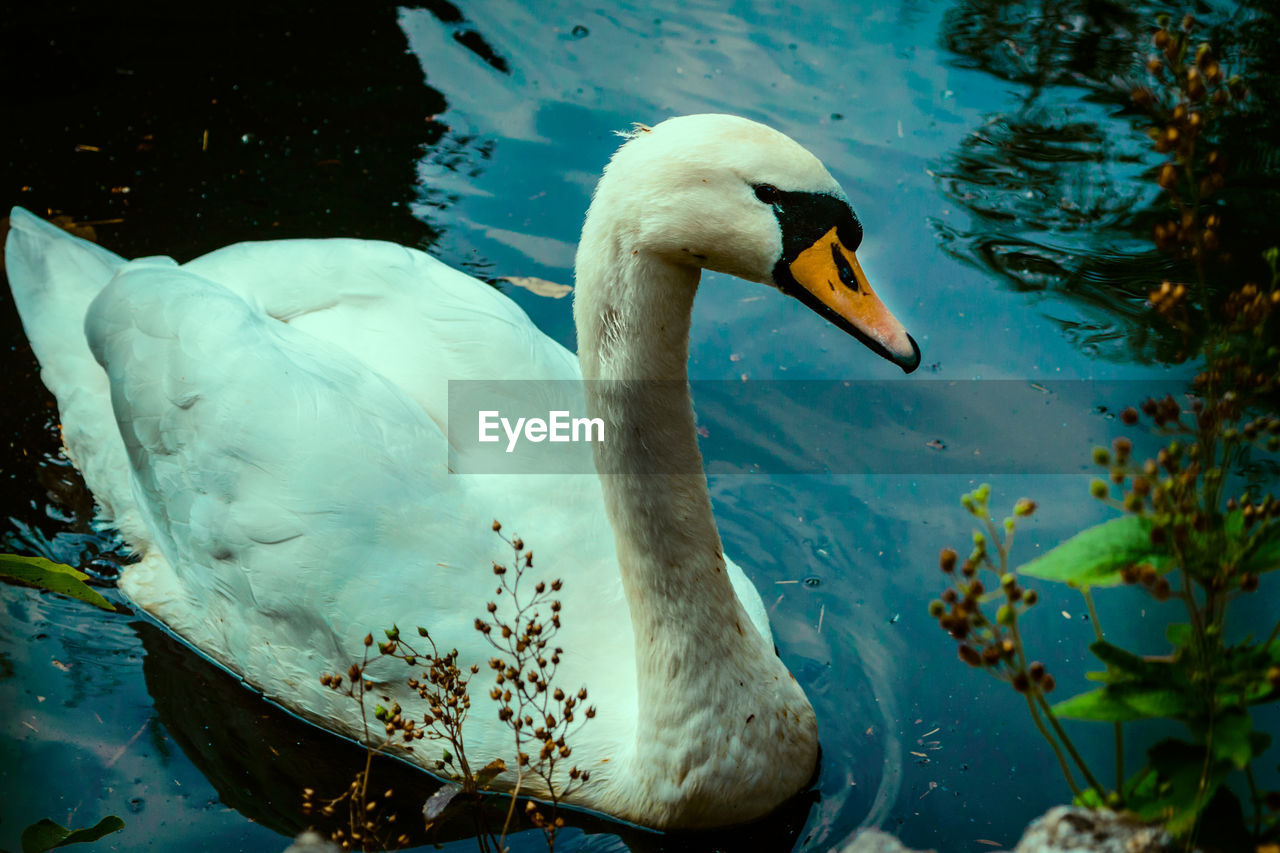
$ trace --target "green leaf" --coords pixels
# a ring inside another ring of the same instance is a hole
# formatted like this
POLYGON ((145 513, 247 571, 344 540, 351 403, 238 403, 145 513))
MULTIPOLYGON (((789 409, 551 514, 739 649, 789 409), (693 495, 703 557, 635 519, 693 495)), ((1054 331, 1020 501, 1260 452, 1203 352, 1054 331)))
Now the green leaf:
POLYGON ((106 610, 114 612, 115 608, 107 599, 83 582, 89 576, 67 565, 53 562, 44 558, 11 554, 0 554, 0 577, 24 585, 43 589, 89 603, 106 610))
POLYGON ((1237 509, 1230 512, 1224 517, 1223 524, 1223 531, 1229 542, 1236 542, 1241 538, 1244 531, 1244 515, 1243 510, 1237 509))
POLYGON ((1193 627, 1187 623, 1171 623, 1166 628, 1166 637, 1172 646, 1181 649, 1190 646, 1195 636, 1193 627))
POLYGON ((1135 814, 1145 820, 1161 820, 1172 834, 1185 835, 1193 829, 1200 812, 1208 805, 1227 774, 1233 769, 1231 763, 1224 761, 1206 761, 1206 750, 1204 746, 1169 738, 1156 744, 1148 750, 1148 766, 1154 773, 1154 784, 1144 784, 1133 792, 1139 796, 1131 797, 1130 806, 1135 814))
POLYGON ((1185 686, 1185 677, 1181 669, 1170 661, 1149 660, 1105 641, 1098 641, 1090 645, 1091 651, 1106 664, 1150 687, 1178 687, 1185 686))
POLYGON ((1212 730, 1212 751, 1214 758, 1230 761, 1237 769, 1244 769, 1253 757, 1253 744, 1250 736, 1252 732, 1252 722, 1249 714, 1242 709, 1232 709, 1218 715, 1215 719, 1212 730))
POLYGON ((21 842, 23 853, 38 853, 72 844, 93 842, 124 828, 126 823, 118 816, 110 815, 99 821, 95 826, 83 829, 71 830, 61 826, 48 819, 43 819, 27 827, 22 833, 21 842))
POLYGON ((1116 684, 1110 684, 1104 688, 1075 696, 1054 705, 1052 710, 1059 716, 1073 719, 1099 721, 1120 722, 1157 717, 1181 719, 1194 710, 1186 694, 1179 690, 1166 688, 1155 688, 1131 682, 1116 684))
POLYGON ((1095 788, 1089 787, 1083 789, 1080 794, 1074 797, 1073 804, 1079 806, 1091 809, 1096 809, 1103 808, 1106 804, 1095 788))
POLYGON ((1141 516, 1127 515, 1086 529, 1044 555, 1017 569, 1020 573, 1050 581, 1063 582, 1084 589, 1094 586, 1114 586, 1123 582, 1120 571, 1141 562, 1157 560, 1159 554, 1150 541, 1151 520, 1141 516))
POLYGON ((1241 571, 1255 574, 1259 574, 1280 568, 1280 524, 1269 523, 1267 527, 1259 532, 1243 557, 1239 565, 1241 571))

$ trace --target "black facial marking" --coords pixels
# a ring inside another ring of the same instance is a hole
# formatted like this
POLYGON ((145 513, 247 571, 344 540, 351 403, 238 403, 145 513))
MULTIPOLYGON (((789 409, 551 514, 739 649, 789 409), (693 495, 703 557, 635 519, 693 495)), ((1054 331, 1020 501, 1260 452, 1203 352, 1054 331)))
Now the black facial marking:
POLYGON ((849 288, 855 292, 860 292, 860 287, 852 267, 838 246, 833 243, 831 249, 833 260, 842 282, 849 288))
MULTIPOLYGON (((855 252, 862 242, 863 228, 848 203, 839 197, 823 193, 777 191, 778 199, 772 203, 781 231, 783 251, 773 270, 774 284, 784 293, 796 298, 837 327, 858 339, 876 353, 900 366, 907 372, 913 371, 919 363, 918 347, 913 346, 916 352, 914 359, 902 359, 828 307, 795 280, 789 267, 802 252, 811 247, 833 227, 837 229, 837 236, 845 248, 855 252)), ((856 291, 861 291, 851 265, 833 245, 833 260, 843 283, 856 291)))
POLYGON ((783 252, 779 262, 789 266, 801 252, 808 248, 834 226, 843 245, 851 251, 856 251, 862 242, 863 228, 848 203, 837 196, 821 193, 774 190, 778 196, 773 206, 782 231, 783 252))

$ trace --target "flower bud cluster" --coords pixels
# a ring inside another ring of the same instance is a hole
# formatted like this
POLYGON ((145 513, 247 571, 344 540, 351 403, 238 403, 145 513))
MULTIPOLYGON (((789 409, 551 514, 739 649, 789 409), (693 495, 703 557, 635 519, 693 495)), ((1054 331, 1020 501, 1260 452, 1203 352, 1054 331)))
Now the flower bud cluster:
POLYGON ((952 582, 929 607, 930 615, 938 621, 939 627, 959 642, 957 654, 969 666, 984 668, 1025 694, 1034 685, 1044 693, 1053 690, 1054 682, 1041 664, 1033 664, 1034 672, 1026 667, 1017 630, 1018 617, 1038 601, 1037 591, 1022 587, 1015 573, 1007 569, 1008 553, 1018 518, 1030 517, 1038 507, 1034 501, 1024 498, 1015 503, 1012 516, 1004 520, 1002 531, 991 520, 989 511, 990 487, 985 483, 961 498, 962 506, 983 523, 986 531, 974 530, 973 549, 962 562, 956 549, 944 548, 939 554, 939 568, 952 582), (992 572, 997 587, 989 591, 979 576, 982 570, 992 572), (999 601, 993 620, 983 612, 982 605, 999 601))
POLYGON ((366 773, 360 772, 339 797, 327 800, 317 797, 315 789, 306 787, 303 792, 302 811, 303 815, 334 819, 340 812, 347 821, 347 827, 339 826, 329 833, 329 839, 342 850, 380 851, 398 849, 410 846, 412 840, 409 835, 396 829, 397 815, 390 810, 395 790, 387 789, 379 794, 368 789, 366 773))
MULTIPOLYGON (((1169 157, 1156 169, 1155 182, 1167 193, 1176 214, 1155 224, 1152 239, 1159 250, 1202 267, 1205 260, 1221 251, 1223 218, 1220 210, 1207 207, 1206 202, 1226 186, 1226 158, 1206 137, 1222 114, 1246 96, 1245 87, 1239 78, 1228 79, 1211 45, 1203 42, 1193 48, 1191 34, 1196 22, 1188 15, 1177 28, 1165 19, 1152 37, 1157 52, 1146 61, 1146 69, 1152 78, 1152 86, 1138 88, 1131 94, 1135 104, 1151 116, 1154 123, 1147 132, 1156 151, 1169 157)), ((1148 294, 1148 303, 1160 316, 1188 336, 1196 326, 1191 317, 1206 306, 1192 304, 1188 284, 1166 279, 1148 294)))
MULTIPOLYGON (((539 774, 552 792, 553 804, 574 785, 589 782, 590 772, 572 765, 563 784, 554 779, 556 763, 572 757, 569 735, 597 713, 595 707, 584 705, 589 695, 585 686, 571 695, 553 683, 564 650, 552 643, 561 626, 562 603, 552 596, 563 588, 562 580, 536 581, 530 595, 520 587, 526 573, 534 568, 533 552, 525 550, 521 537, 503 538, 513 551, 512 569, 496 563, 492 568, 500 584, 496 591, 511 598, 515 614, 509 620, 499 612, 497 601, 487 603, 488 618, 475 620, 475 625, 498 653, 487 662, 495 681, 488 694, 498 705, 498 718, 510 726, 516 738, 518 768, 539 774)), ((559 818, 545 818, 535 807, 528 817, 551 838, 563 823, 559 818)), ((493 530, 500 531, 500 524, 495 520, 493 530)))
MULTIPOLYGON (((1121 574, 1125 583, 1142 585, 1161 602, 1175 594, 1163 574, 1176 565, 1213 591, 1237 587, 1248 593, 1258 587, 1258 576, 1237 571, 1234 558, 1221 553, 1211 532, 1222 528, 1226 521, 1219 504, 1228 463, 1243 442, 1269 448, 1280 445, 1280 418, 1264 415, 1244 420, 1239 395, 1230 390, 1214 398, 1190 398, 1188 412, 1171 395, 1161 399, 1149 398, 1140 405, 1141 413, 1166 434, 1181 435, 1140 464, 1131 458, 1132 445, 1127 438, 1116 438, 1111 449, 1094 448, 1093 462, 1108 469, 1110 484, 1102 479, 1093 480, 1090 493, 1124 511, 1150 519, 1150 542, 1165 558, 1129 566, 1121 574), (1112 497, 1112 484, 1119 487, 1120 499, 1112 497)), ((1225 501, 1225 512, 1239 512, 1245 534, 1257 525, 1280 519, 1280 502, 1268 495, 1255 502, 1247 492, 1225 501)), ((1130 408, 1123 413, 1122 421, 1131 427, 1140 421, 1138 410, 1130 408)))

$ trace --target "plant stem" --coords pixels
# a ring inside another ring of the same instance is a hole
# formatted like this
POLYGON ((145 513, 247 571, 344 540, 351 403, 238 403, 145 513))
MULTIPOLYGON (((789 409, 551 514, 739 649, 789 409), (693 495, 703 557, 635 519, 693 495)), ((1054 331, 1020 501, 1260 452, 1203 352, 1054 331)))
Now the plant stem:
POLYGON ((1270 633, 1267 639, 1263 644, 1262 648, 1267 649, 1280 635, 1280 621, 1278 621, 1270 633))
POLYGON ((1033 688, 1035 692, 1035 699, 1040 705, 1048 721, 1089 784, 1105 803, 1106 795, 1106 790, 1092 773, 1057 720, 1050 707, 1038 689, 1033 688))
POLYGON ((511 800, 498 843, 499 853, 506 850, 505 839, 508 833, 513 816, 523 777, 523 769, 520 764, 518 755, 519 751, 519 745, 517 742, 517 777, 515 786, 511 793, 511 800))
POLYGON ((1060 746, 1045 726, 1030 695, 1026 693, 1025 697, 1035 724, 1042 735, 1052 748, 1059 763, 1062 772, 1075 797, 1079 798, 1082 792, 1072 775, 1060 746))
POLYGON ((1256 839, 1261 837, 1261 826, 1263 805, 1252 770, 1251 764, 1245 766, 1246 777, 1248 781, 1252 803, 1254 810, 1254 826, 1253 833, 1256 839))
MULTIPOLYGON (((1114 737, 1116 781, 1116 789, 1118 793, 1123 791, 1125 775, 1124 766, 1124 744, 1122 724, 1118 721, 1113 723, 1114 737)), ((1091 591, 1088 587, 1084 587, 1082 591, 1094 629, 1097 640, 1101 643, 1105 639, 1100 624, 1091 591)), ((1111 670, 1110 663, 1106 669, 1111 670)))

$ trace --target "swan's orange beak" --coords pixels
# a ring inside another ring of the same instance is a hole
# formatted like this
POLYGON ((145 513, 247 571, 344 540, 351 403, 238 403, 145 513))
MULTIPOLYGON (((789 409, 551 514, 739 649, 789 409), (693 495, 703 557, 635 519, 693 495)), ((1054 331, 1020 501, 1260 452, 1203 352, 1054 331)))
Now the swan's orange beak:
POLYGON ((920 350, 902 325, 884 305, 872 289, 855 254, 841 243, 836 228, 832 228, 794 258, 787 269, 800 289, 792 294, 843 329, 859 338, 874 351, 897 364, 907 373, 914 371, 920 363, 920 350))

